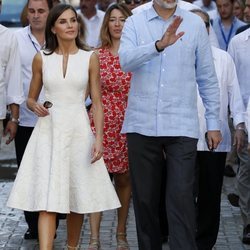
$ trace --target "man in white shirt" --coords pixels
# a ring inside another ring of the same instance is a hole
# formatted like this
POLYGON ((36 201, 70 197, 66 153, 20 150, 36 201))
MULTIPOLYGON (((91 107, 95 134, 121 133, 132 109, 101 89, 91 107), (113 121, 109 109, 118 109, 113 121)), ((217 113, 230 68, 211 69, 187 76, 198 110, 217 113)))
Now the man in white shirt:
POLYGON ((80 0, 80 10, 78 13, 83 19, 84 22, 86 26, 86 43, 91 47, 95 48, 101 45, 100 36, 100 31, 103 20, 105 14, 103 11, 99 10, 96 8, 97 0, 80 0))
MULTIPOLYGON (((0 24, 0 145, 3 134, 4 135, 10 134, 6 142, 8 144, 13 140, 16 134, 18 124, 19 120, 19 106, 24 100, 22 84, 21 79, 21 65, 17 42, 15 37, 12 32, 0 24), (3 131, 3 121, 6 117, 6 107, 8 104, 10 108, 11 117, 6 126, 5 131, 3 131)), ((0 0, 0 14, 1 10, 2 0, 0 0)))
MULTIPOLYGON (((39 52, 44 44, 45 40, 45 30, 46 22, 49 11, 52 7, 52 0, 28 0, 27 2, 28 6, 27 17, 29 21, 29 25, 20 30, 15 33, 17 38, 18 43, 20 52, 22 69, 22 77, 24 93, 26 100, 28 95, 30 83, 32 75, 32 64, 33 58, 37 52, 39 52)), ((27 108, 25 101, 20 106, 20 122, 18 127, 17 134, 15 139, 15 143, 17 162, 18 166, 20 165, 25 149, 34 127, 37 121, 37 116, 27 108)), ((39 213, 37 212, 24 211, 25 219, 29 227, 27 231, 24 235, 25 239, 38 239, 38 217, 39 213)), ((44 102, 42 93, 39 98, 39 102, 44 102)))
POLYGON ((212 20, 216 18, 218 14, 217 9, 217 7, 215 1, 211 0, 197 0, 192 3, 195 5, 196 5, 204 11, 207 12, 210 18, 210 20, 212 20))
MULTIPOLYGON (((235 64, 241 92, 242 98, 246 110, 250 95, 250 46, 250 27, 248 29, 233 37, 229 44, 228 51, 233 58, 235 64)), ((237 175, 237 185, 239 196, 239 203, 243 220, 244 226, 242 242, 246 244, 250 244, 250 157, 247 151, 247 135, 245 135, 245 144, 243 150, 237 154, 240 160, 240 164, 237 175)), ((250 0, 246 0, 246 6, 250 6, 250 0)), ((247 8, 249 16, 250 14, 250 7, 247 8)))
MULTIPOLYGON (((200 96, 198 96, 198 107, 200 130, 200 134, 197 149, 197 192, 196 196, 197 228, 197 234, 196 239, 198 250, 212 250, 216 242, 219 229, 220 219, 220 211, 221 193, 223 181, 223 176, 227 152, 231 151, 231 135, 228 123, 228 106, 230 108, 236 131, 234 137, 234 144, 237 150, 240 150, 244 144, 244 123, 245 119, 244 114, 244 107, 241 95, 235 67, 233 60, 227 52, 212 46, 212 52, 220 90, 220 118, 222 138, 223 138, 217 149, 213 152, 209 151, 205 138, 205 134, 207 130, 205 118, 205 109, 201 100, 200 96)), ((191 10, 202 18, 209 33, 209 15, 204 11, 197 9, 198 10, 191 10)))

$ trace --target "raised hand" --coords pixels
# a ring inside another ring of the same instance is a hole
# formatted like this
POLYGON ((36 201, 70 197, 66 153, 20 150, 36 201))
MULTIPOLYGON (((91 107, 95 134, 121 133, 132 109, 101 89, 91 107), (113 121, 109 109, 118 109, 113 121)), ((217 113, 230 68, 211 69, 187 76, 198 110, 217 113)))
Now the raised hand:
POLYGON ((183 20, 182 17, 178 16, 177 15, 169 26, 164 34, 161 39, 161 40, 158 41, 156 45, 159 50, 165 49, 167 47, 173 44, 180 38, 184 35, 184 32, 180 32, 177 34, 176 35, 177 29, 178 29, 180 25, 183 20))

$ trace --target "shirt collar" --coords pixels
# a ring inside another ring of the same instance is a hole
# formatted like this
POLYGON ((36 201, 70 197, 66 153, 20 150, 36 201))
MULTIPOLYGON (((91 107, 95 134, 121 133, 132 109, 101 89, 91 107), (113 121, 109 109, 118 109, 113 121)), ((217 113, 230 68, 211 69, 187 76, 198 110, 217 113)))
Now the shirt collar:
MULTIPOLYGON (((147 14, 146 12, 147 21, 149 21, 160 16, 158 14, 156 11, 153 6, 153 4, 147 11, 146 9, 147 14)), ((170 18, 172 18, 174 16, 180 16, 181 14, 181 10, 179 6, 177 5, 176 9, 174 13, 170 18)))
POLYGON ((33 42, 37 45, 37 48, 40 48, 44 46, 41 46, 34 35, 32 34, 30 25, 28 25, 27 28, 27 34, 28 36, 31 40, 33 42))

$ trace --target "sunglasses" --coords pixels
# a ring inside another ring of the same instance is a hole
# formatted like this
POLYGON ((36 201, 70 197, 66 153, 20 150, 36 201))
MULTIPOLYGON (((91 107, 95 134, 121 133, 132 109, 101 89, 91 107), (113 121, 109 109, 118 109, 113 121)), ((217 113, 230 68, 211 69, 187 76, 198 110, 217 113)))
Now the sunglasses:
POLYGON ((54 105, 49 101, 45 101, 43 105, 46 109, 47 107, 47 109, 52 107, 54 105))
POLYGON ((141 0, 125 0, 123 1, 127 4, 132 4, 130 3, 134 2, 134 4, 139 4, 143 1, 141 0))

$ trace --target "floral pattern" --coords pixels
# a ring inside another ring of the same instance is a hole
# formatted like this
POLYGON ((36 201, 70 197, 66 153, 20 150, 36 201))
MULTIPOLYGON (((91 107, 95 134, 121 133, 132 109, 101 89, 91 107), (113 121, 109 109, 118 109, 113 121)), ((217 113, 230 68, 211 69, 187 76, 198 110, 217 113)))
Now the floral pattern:
MULTIPOLYGON (((103 157, 106 164, 107 168, 110 173, 123 173, 128 171, 128 157, 126 135, 120 133, 122 126, 124 118, 125 110, 127 106, 128 93, 130 85, 131 73, 126 73, 122 71, 120 65, 119 61, 119 57, 112 55, 108 48, 100 48, 99 51, 100 68, 101 82, 102 98, 104 113, 104 153, 103 157)), ((92 128, 94 129, 92 114, 90 114, 92 128)))

